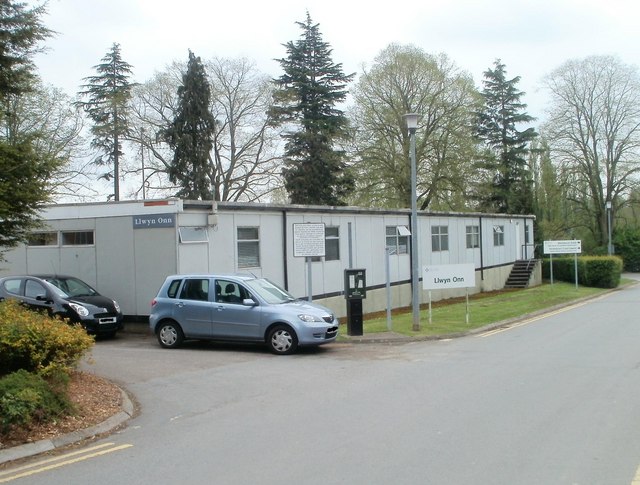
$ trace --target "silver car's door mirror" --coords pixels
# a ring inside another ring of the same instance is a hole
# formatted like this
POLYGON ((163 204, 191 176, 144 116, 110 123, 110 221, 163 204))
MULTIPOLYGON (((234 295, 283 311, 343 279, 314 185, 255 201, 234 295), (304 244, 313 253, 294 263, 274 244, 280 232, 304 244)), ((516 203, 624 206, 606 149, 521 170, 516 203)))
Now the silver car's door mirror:
POLYGON ((244 300, 243 298, 242 304, 246 306, 256 306, 258 305, 257 302, 250 298, 245 298, 244 300))

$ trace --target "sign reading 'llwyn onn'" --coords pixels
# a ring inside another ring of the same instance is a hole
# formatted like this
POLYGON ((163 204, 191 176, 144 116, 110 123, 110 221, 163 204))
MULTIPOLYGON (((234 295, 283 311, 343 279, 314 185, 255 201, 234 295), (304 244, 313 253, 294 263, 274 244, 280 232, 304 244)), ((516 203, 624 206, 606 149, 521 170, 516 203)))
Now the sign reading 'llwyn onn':
POLYGON ((453 264, 449 265, 423 266, 423 289, 429 290, 438 289, 466 288, 475 286, 475 267, 473 263, 466 264, 453 264))

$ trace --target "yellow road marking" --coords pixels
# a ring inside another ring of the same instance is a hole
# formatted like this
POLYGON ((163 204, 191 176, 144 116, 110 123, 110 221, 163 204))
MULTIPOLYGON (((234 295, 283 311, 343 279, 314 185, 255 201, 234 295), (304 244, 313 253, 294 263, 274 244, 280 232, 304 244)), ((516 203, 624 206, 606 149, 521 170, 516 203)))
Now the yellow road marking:
POLYGON ((640 466, 639 466, 633 479, 630 485, 640 485, 640 466))
POLYGON ((0 483, 5 483, 20 478, 29 476, 72 464, 85 460, 128 448, 132 447, 132 444, 127 444, 116 446, 112 443, 108 443, 99 445, 70 453, 38 462, 15 469, 1 472, 0 475, 13 474, 0 479, 0 483), (102 449, 111 446, 113 448, 102 449), (96 451, 93 453, 89 452, 96 451))
POLYGON ((45 464, 53 462, 58 461, 65 458, 70 457, 89 452, 106 447, 112 446, 116 443, 105 443, 99 445, 72 452, 54 457, 36 462, 16 468, 10 470, 0 471, 0 477, 8 474, 13 473, 24 470, 37 467, 45 464))
POLYGON ((478 335, 478 337, 483 338, 500 333, 544 319, 585 305, 604 298, 610 296, 610 294, 606 294, 596 298, 581 302, 535 317, 516 323, 502 327, 494 329, 478 335))

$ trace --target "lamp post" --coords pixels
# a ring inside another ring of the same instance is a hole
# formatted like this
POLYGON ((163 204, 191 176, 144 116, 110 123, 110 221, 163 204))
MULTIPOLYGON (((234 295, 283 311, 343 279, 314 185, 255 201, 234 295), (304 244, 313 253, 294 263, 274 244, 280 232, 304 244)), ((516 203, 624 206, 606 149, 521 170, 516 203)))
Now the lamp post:
POLYGON ((612 236, 611 217, 612 201, 607 199, 606 204, 607 215, 608 235, 608 255, 611 256, 613 252, 612 243, 612 236))
POLYGON ((411 275, 412 295, 413 331, 420 331, 420 302, 419 283, 418 260, 418 235, 417 212, 417 181, 416 158, 415 137, 419 115, 415 113, 404 114, 404 116, 410 136, 410 153, 411 175, 411 275))

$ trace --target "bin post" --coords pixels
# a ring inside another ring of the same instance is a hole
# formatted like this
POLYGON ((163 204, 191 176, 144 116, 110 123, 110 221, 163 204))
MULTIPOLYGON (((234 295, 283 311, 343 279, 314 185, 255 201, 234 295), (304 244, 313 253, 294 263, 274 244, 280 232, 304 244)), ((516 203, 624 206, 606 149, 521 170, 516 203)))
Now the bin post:
POLYGON ((362 303, 362 299, 351 299, 347 301, 347 334, 350 336, 363 336, 363 324, 362 303))
POLYGON ((344 279, 345 283, 345 297, 347 305, 347 334, 350 336, 359 336, 363 335, 363 320, 362 299, 366 297, 366 271, 363 269, 345 269, 344 279))

